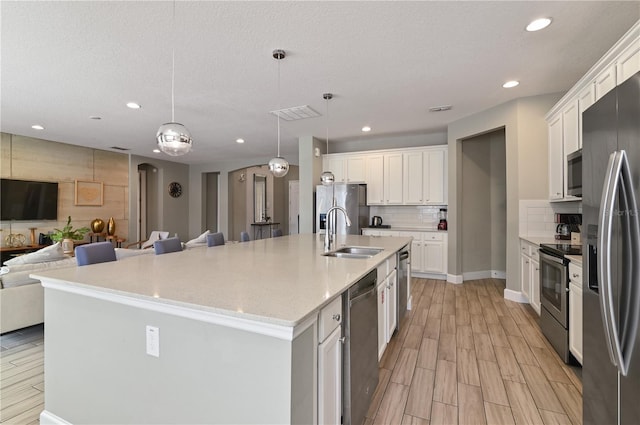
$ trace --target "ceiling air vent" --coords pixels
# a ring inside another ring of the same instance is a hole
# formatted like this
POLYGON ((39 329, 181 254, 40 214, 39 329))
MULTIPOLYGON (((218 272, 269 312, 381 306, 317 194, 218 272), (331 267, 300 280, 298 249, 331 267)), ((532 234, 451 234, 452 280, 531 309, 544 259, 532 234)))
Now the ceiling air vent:
POLYGON ((320 116, 320 114, 311 108, 307 105, 303 105, 279 110, 270 111, 270 113, 275 115, 286 121, 291 121, 312 118, 320 116))
POLYGON ((125 148, 116 146, 111 146, 113 147, 109 147, 112 149, 122 151, 127 151, 131 150, 129 148, 125 148))
POLYGON ((442 106, 438 106, 429 108, 429 112, 438 112, 447 111, 452 109, 452 106, 450 105, 444 105, 442 106))

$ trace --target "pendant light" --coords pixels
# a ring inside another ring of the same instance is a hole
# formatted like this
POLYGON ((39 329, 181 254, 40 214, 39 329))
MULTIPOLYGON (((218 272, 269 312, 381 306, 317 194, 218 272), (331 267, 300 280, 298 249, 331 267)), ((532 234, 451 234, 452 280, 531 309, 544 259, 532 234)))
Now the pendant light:
MULTIPOLYGON (((325 93, 322 98, 326 100, 326 119, 327 123, 326 130, 326 153, 329 154, 329 109, 328 104, 329 106, 329 100, 332 99, 333 95, 332 93, 325 93)), ((334 174, 330 171, 323 171, 320 178, 322 184, 326 186, 331 185, 335 182, 335 178, 334 174)))
POLYGON ((268 165, 271 173, 276 177, 285 177, 289 170, 289 163, 285 159, 280 156, 280 61, 285 58, 285 51, 281 49, 277 49, 272 52, 273 57, 278 61, 278 102, 277 123, 277 157, 270 160, 268 165))
POLYGON ((172 70, 171 93, 171 99, 172 113, 171 122, 162 124, 159 129, 156 136, 158 147, 161 151, 171 156, 180 156, 186 154, 191 150, 193 143, 191 135, 187 128, 182 124, 175 122, 174 114, 175 106, 174 96, 175 78, 175 34, 176 30, 175 19, 175 0, 173 1, 173 21, 174 35, 172 53, 172 70))

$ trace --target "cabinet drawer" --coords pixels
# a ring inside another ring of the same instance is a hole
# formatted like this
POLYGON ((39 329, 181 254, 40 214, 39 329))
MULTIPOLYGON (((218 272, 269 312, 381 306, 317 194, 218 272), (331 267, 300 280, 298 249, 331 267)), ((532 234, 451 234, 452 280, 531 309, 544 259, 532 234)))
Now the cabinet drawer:
POLYGON ((531 246, 530 248, 531 254, 531 258, 537 261, 539 261, 539 254, 538 247, 536 246, 531 246))
POLYGON ((334 329, 338 327, 342 322, 342 298, 341 295, 321 310, 319 316, 319 333, 318 340, 320 343, 328 337, 334 329))
POLYGON ((424 241, 442 241, 444 235, 440 233, 429 232, 425 232, 427 233, 424 233, 424 241))
MULTIPOLYGON (((387 275, 389 275, 397 266, 397 257, 396 255, 392 255, 386 262, 387 262, 387 275)), ((380 276, 377 277, 380 278, 380 276)))
POLYGON ((582 267, 572 262, 570 263, 569 264, 569 275, 570 281, 573 285, 574 284, 580 288, 582 288, 582 267))

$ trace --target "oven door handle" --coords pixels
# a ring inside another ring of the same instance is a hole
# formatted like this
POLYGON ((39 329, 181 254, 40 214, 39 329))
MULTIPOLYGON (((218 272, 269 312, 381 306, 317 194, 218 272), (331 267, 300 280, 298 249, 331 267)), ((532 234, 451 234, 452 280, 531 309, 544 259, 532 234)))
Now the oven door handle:
POLYGON ((564 258, 560 258, 556 256, 547 253, 541 250, 539 250, 539 254, 541 258, 548 262, 551 262, 559 264, 564 266, 566 264, 566 260, 564 258))
POLYGON ((637 305, 631 305, 624 309, 626 313, 621 315, 621 324, 622 332, 619 332, 614 308, 611 269, 611 251, 614 216, 618 215, 615 210, 617 195, 621 193, 622 210, 620 216, 627 231, 620 231, 621 237, 628 239, 623 242, 623 247, 628 248, 624 253, 630 257, 623 262, 632 266, 628 273, 628 281, 621 281, 621 300, 634 304, 640 296, 636 287, 638 282, 639 274, 638 258, 640 254, 640 226, 634 188, 626 152, 623 150, 614 152, 610 156, 604 183, 599 214, 598 257, 598 274, 600 293, 600 304, 608 350, 612 362, 623 376, 627 376, 631 351, 634 347, 639 318, 637 305), (620 334, 625 340, 621 343, 620 334))

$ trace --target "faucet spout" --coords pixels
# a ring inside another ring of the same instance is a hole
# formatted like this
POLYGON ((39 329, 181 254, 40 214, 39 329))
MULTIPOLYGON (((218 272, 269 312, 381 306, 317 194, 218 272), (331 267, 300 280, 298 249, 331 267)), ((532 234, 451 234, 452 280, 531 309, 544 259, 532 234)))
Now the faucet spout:
POLYGON ((331 246, 334 239, 334 235, 336 234, 337 228, 335 221, 337 218, 337 213, 334 213, 334 211, 341 211, 344 216, 346 225, 350 227, 351 223, 346 211, 343 207, 336 206, 334 205, 327 211, 326 216, 326 225, 324 245, 324 251, 327 252, 331 250, 331 246))

